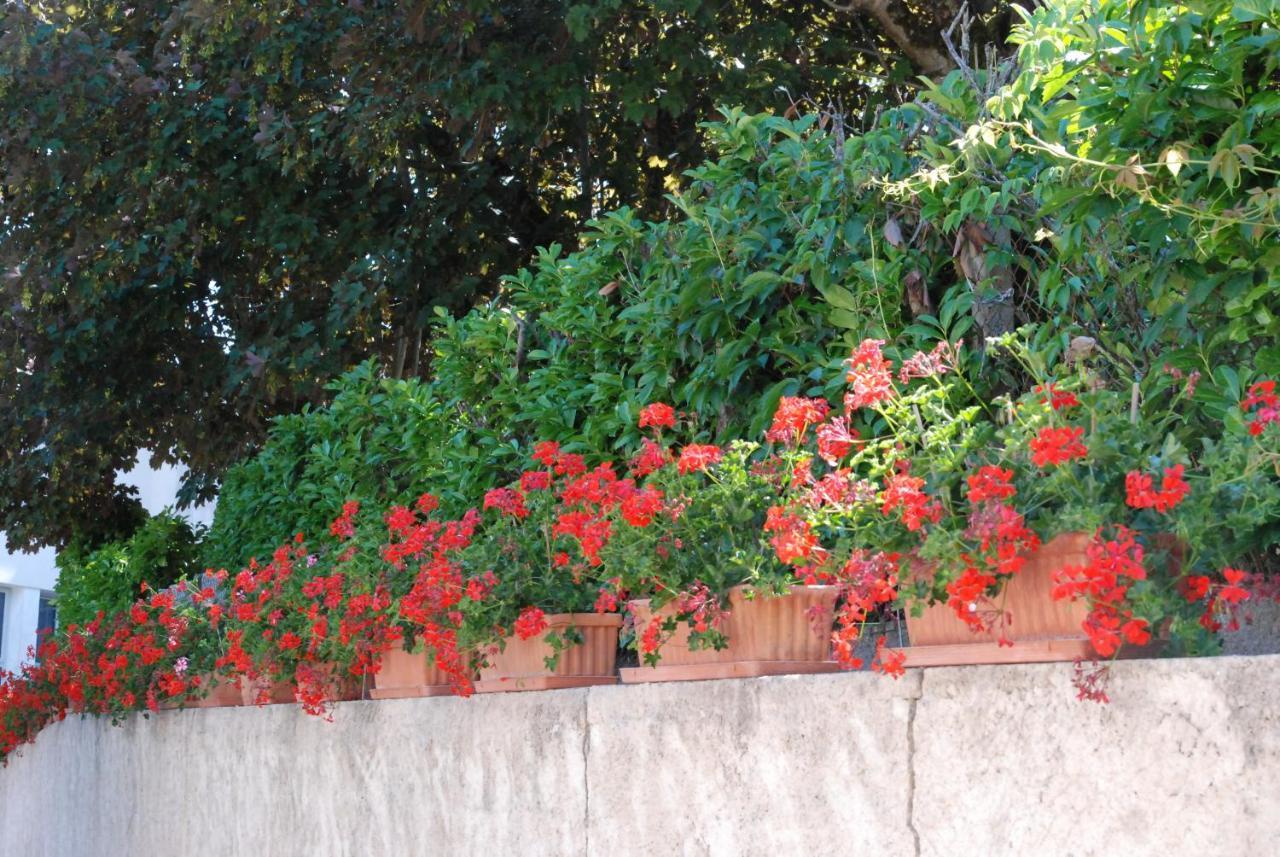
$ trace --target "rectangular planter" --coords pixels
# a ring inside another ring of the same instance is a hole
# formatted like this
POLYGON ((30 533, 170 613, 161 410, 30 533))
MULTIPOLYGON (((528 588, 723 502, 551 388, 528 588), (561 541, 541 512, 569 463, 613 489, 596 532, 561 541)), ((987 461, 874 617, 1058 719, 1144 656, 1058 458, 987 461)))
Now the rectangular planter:
MULTIPOLYGON (((730 588, 728 614, 721 629, 728 639, 727 648, 690 650, 688 643, 689 627, 682 622, 659 650, 661 658, 657 666, 627 668, 620 670, 623 683, 720 679, 783 674, 831 672, 840 668, 831 658, 832 627, 838 588, 834 586, 794 586, 784 595, 772 596, 762 593, 749 597, 753 589, 747 585, 730 588)), ((628 603, 640 634, 654 615, 647 599, 628 603)), ((675 614, 675 604, 666 604, 656 615, 665 617, 675 614)))
POLYGON ((927 606, 919 618, 907 613, 905 618, 910 646, 894 650, 906 655, 906 667, 1068 661, 1093 658, 1092 648, 1081 626, 1089 610, 1083 601, 1053 600, 1053 573, 1066 566, 1081 566, 1087 563, 1086 549, 1091 537, 1083 533, 1065 533, 1056 537, 1029 555, 1022 569, 1007 582, 1002 599, 998 598, 994 607, 1004 609, 1012 617, 1004 633, 1013 646, 999 646, 997 634, 991 632, 973 633, 946 603, 927 606))
POLYGON ((241 688, 234 679, 219 678, 213 679, 215 683, 209 694, 198 702, 197 707, 205 708, 238 706, 242 704, 242 695, 241 688))
POLYGON ((482 668, 475 686, 476 692, 485 693, 567 688, 616 683, 616 657, 621 616, 617 614, 571 613, 546 616, 548 627, 542 634, 525 641, 513 636, 506 638, 504 650, 487 655, 488 665, 482 668), (555 670, 547 670, 545 659, 553 654, 553 649, 544 639, 546 634, 554 631, 562 634, 572 626, 583 636, 583 642, 561 650, 555 670))
MULTIPOLYGON (((294 684, 287 680, 270 678, 266 676, 258 676, 252 679, 242 676, 241 681, 242 704, 246 706, 257 706, 271 704, 287 704, 297 701, 294 684)), ((363 695, 362 683, 360 678, 348 674, 344 671, 339 674, 339 669, 331 663, 317 666, 329 675, 325 685, 325 698, 330 701, 352 701, 361 699, 363 695)))
POLYGON ((370 699, 386 699, 443 696, 453 694, 453 687, 426 651, 412 652, 401 645, 387 652, 383 657, 379 670, 373 677, 373 687, 370 691, 370 699))

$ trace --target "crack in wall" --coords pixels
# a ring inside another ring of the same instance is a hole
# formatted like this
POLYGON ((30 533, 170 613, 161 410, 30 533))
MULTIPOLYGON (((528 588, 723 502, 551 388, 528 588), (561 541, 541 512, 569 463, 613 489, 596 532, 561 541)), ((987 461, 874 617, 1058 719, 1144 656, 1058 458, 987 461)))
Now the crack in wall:
POLYGON ((920 677, 920 684, 915 695, 908 699, 906 742, 907 746, 907 772, 906 825, 912 837, 914 856, 919 857, 922 852, 920 835, 915 823, 916 761, 915 722, 918 703, 923 694, 923 670, 920 677))
POLYGON ((589 751, 591 724, 589 709, 591 692, 588 688, 583 694, 583 730, 582 747, 584 814, 583 833, 584 843, 582 853, 585 857, 590 857, 590 828, 591 818, 590 814, 589 751))

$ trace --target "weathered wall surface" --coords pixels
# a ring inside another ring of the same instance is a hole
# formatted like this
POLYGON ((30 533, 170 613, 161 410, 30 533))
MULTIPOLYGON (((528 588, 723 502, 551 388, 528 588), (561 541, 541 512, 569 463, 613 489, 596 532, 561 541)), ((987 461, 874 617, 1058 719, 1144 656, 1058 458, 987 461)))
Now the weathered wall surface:
POLYGON ((5 857, 197 855, 523 855, 1096 855, 1273 855, 1280 843, 1280 655, 1199 660, 1133 661, 1114 666, 1110 706, 1075 702, 1068 664, 916 670, 897 683, 866 674, 812 676, 345 704, 328 723, 287 707, 169 712, 120 727, 79 719, 56 725, 0 773, 0 851, 5 857))

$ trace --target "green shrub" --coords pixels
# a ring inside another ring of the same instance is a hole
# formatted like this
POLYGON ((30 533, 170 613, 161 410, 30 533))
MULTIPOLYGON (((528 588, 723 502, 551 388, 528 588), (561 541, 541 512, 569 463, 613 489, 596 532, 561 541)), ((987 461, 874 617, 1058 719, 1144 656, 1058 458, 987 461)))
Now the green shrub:
POLYGON ((204 554, 207 566, 237 569, 254 556, 263 557, 296 532, 322 534, 347 500, 358 500, 377 508, 409 499, 412 485, 436 481, 445 426, 442 409, 428 385, 416 380, 397 381, 381 377, 374 362, 360 365, 329 386, 335 396, 327 406, 276 419, 262 451, 231 469, 224 481, 204 554))
POLYGON ((680 215, 663 223, 647 223, 625 207, 595 221, 571 255, 551 245, 532 267, 505 278, 499 296, 459 318, 438 310, 429 382, 388 382, 366 365, 337 383, 332 406, 279 420, 265 449, 227 476, 213 532, 216 561, 230 565, 267 550, 294 531, 318 532, 348 499, 385 504, 431 489, 451 513, 515 476, 532 442, 548 438, 588 457, 614 455, 638 442, 635 416, 644 404, 661 400, 697 417, 700 442, 759 437, 781 396, 838 396, 840 362, 861 338, 884 338, 892 358, 941 340, 969 339, 964 370, 977 400, 1026 387, 1024 371, 980 347, 985 340, 1034 322, 1034 349, 1053 366, 1077 336, 1086 336, 1134 377, 1149 377, 1166 365, 1207 375, 1238 396, 1241 380, 1219 366, 1253 357, 1262 373, 1280 373, 1276 167, 1280 141, 1276 4, 1215 0, 1190 6, 1121 0, 1058 0, 1030 14, 1017 33, 1020 66, 954 70, 911 103, 885 112, 860 133, 847 132, 829 112, 792 120, 731 110, 704 128, 714 158, 686 173, 687 185, 670 197, 680 215))
POLYGON ((59 573, 56 589, 60 625, 82 624, 92 619, 100 610, 108 614, 125 610, 142 595, 143 586, 158 591, 199 570, 200 541, 204 533, 203 527, 192 527, 187 520, 167 510, 150 518, 127 540, 110 543, 88 550, 74 545, 58 554, 57 565, 59 573))

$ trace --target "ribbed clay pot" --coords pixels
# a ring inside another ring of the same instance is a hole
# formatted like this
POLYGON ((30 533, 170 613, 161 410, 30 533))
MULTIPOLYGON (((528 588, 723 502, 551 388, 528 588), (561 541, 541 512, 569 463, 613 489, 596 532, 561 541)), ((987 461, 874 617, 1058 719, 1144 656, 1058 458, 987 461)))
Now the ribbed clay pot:
MULTIPOLYGON (((688 642, 690 630, 686 623, 680 623, 659 649, 660 660, 656 667, 642 666, 622 670, 623 682, 670 681, 747 677, 777 674, 835 671, 838 667, 831 659, 831 639, 838 588, 833 586, 794 586, 781 595, 771 595, 743 585, 731 588, 728 594, 728 613, 719 629, 727 636, 727 646, 722 649, 689 649, 688 642)), ((628 602, 639 635, 654 616, 648 599, 628 602)), ((657 611, 659 618, 676 614, 676 605, 668 603, 657 611)))
POLYGON ((259 676, 252 678, 245 676, 241 678, 241 704, 245 706, 252 706, 272 704, 287 704, 295 701, 295 694, 290 682, 282 680, 274 680, 266 676, 259 676))
POLYGON ((387 699, 444 695, 452 693, 452 687, 447 676, 439 669, 430 654, 425 650, 414 652, 401 645, 385 653, 382 659, 379 670, 373 677, 373 688, 370 692, 371 699, 387 699))
MULTIPOLYGON (((294 683, 287 680, 259 676, 251 680, 246 677, 241 679, 242 705, 249 706, 271 704, 285 704, 298 701, 294 683)), ((316 664, 315 669, 327 676, 325 683, 325 698, 330 701, 350 701, 362 699, 362 682, 360 678, 352 675, 344 669, 333 664, 316 664)))
MULTIPOLYGON (((659 649, 660 665, 668 666, 735 661, 826 661, 830 660, 834 607, 839 588, 833 586, 793 586, 784 594, 774 596, 741 584, 729 589, 728 612, 720 629, 729 640, 725 649, 688 649, 689 626, 683 621, 659 649)), ((641 633, 654 615, 647 599, 628 602, 636 623, 637 634, 641 633)), ((676 604, 668 603, 658 610, 657 616, 666 617, 676 614, 676 604)))
POLYGON ((503 651, 486 654, 487 665, 480 670, 480 681, 475 684, 477 692, 548 689, 616 683, 616 656, 621 616, 617 614, 572 613, 546 615, 547 630, 532 638, 523 641, 514 635, 506 638, 503 651), (582 642, 561 650, 554 670, 547 669, 545 660, 555 652, 544 638, 553 631, 563 635, 571 626, 582 636, 582 642))
POLYGON ((206 696, 192 702, 190 707, 205 708, 233 707, 242 705, 242 692, 235 679, 209 675, 204 677, 204 681, 214 683, 206 696))
MULTIPOLYGON (((1083 601, 1052 600, 1053 574, 1062 567, 1087 565, 1086 549, 1091 538, 1083 533, 1061 534, 1027 556, 1024 567, 1009 580, 994 606, 1001 607, 1010 614, 1012 621, 1005 629, 1006 638, 1014 641, 1047 639, 1078 638, 1082 636, 1081 625, 1089 610, 1083 601)), ((996 643, 1000 634, 994 632, 973 633, 948 604, 939 603, 926 607, 921 616, 915 617, 907 613, 906 622, 911 647, 975 643, 996 643)))
MULTIPOLYGON (((1082 625, 1089 611, 1085 601, 1053 600, 1054 573, 1068 566, 1085 566, 1088 561, 1086 551, 1092 537, 1084 533, 1065 533, 1057 536, 1027 556, 1025 564, 1006 584, 1002 595, 996 597, 993 604, 975 605, 976 609, 1002 610, 1009 615, 1002 634, 1013 646, 999 644, 1000 630, 975 633, 956 615, 951 607, 941 603, 927 606, 919 618, 908 613, 905 618, 910 646, 901 650, 906 656, 905 666, 930 666, 1059 661, 1094 657, 1082 625)), ((1129 655, 1135 653, 1134 647, 1127 647, 1129 655)))

